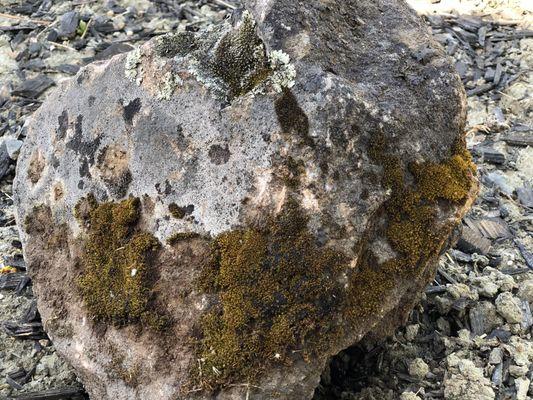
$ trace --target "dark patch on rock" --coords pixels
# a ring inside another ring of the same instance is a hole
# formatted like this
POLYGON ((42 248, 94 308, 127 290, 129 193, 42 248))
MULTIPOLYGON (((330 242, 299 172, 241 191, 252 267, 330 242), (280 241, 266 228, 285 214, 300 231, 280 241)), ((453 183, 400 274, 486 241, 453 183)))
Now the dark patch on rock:
POLYGON ((93 165, 95 160, 95 154, 100 144, 101 140, 99 137, 91 141, 87 142, 83 141, 83 134, 82 129, 83 119, 83 115, 78 115, 76 119, 75 128, 75 133, 71 140, 66 145, 67 149, 74 151, 80 158, 80 163, 79 172, 81 177, 92 177, 89 171, 89 167, 93 165))
POLYGON ((89 96, 88 99, 88 103, 89 107, 92 107, 96 99, 95 96, 89 96))
POLYGON ((85 186, 84 182, 82 181, 84 180, 79 180, 78 185, 77 184, 78 189, 83 190, 85 186))
POLYGON ((164 184, 164 188, 163 189, 161 183, 157 183, 156 182, 155 187, 157 191, 160 195, 164 194, 167 195, 171 194, 172 190, 172 188, 168 180, 165 180, 164 184))
POLYGON ((221 165, 227 163, 231 155, 231 153, 227 144, 223 147, 220 145, 212 145, 209 150, 208 155, 212 163, 216 165, 221 165))
POLYGON ((132 125, 133 119, 136 114, 140 111, 141 107, 141 102, 140 98, 136 98, 123 107, 123 118, 127 125, 132 125))
POLYGON ((132 180, 132 176, 129 169, 120 174, 116 179, 108 179, 104 180, 106 186, 110 192, 111 195, 116 198, 120 198, 125 197, 128 191, 129 186, 132 180))
POLYGON ((158 38, 156 45, 156 52, 159 56, 171 58, 175 56, 184 56, 197 48, 196 38, 193 32, 186 31, 173 34, 164 35, 158 38))
POLYGON ((194 205, 180 206, 179 206, 175 203, 171 203, 169 206, 169 211, 174 218, 178 219, 182 219, 189 215, 193 213, 195 208, 194 205))
POLYGON ((51 164, 53 168, 58 168, 60 165, 60 163, 59 159, 54 155, 56 154, 52 154, 51 157, 51 164))
POLYGON ((314 147, 314 141, 309 135, 309 119, 299 105, 297 100, 291 90, 285 89, 282 96, 275 101, 275 110, 283 132, 300 136, 304 143, 310 147, 314 147))
POLYGON ((68 127, 68 112, 69 111, 65 110, 58 116, 58 127, 56 131, 58 141, 59 140, 63 140, 66 135, 66 134, 68 127))

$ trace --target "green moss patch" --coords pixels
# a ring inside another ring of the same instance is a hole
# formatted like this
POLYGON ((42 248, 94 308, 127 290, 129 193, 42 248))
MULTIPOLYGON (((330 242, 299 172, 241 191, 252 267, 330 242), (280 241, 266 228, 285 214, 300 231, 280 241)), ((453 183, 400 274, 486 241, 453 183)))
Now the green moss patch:
POLYGON ((256 33, 256 24, 252 16, 249 12, 244 12, 242 20, 238 28, 229 32, 222 37, 216 48, 213 60, 210 63, 209 69, 228 86, 231 96, 238 96, 247 93, 266 79, 272 72, 269 66, 268 59, 263 43, 256 33))
POLYGON ((75 212, 78 219, 87 229, 82 258, 84 270, 78 282, 84 301, 91 315, 98 321, 120 325, 142 321, 156 327, 161 322, 159 316, 154 316, 149 307, 153 274, 149 261, 151 254, 158 249, 159 243, 153 235, 136 229, 140 214, 140 201, 136 198, 130 198, 118 203, 110 202, 99 204, 90 196, 78 202, 75 212))
POLYGON ((340 338, 379 312, 400 280, 417 280, 429 261, 438 255, 453 226, 437 224, 437 207, 439 202, 458 204, 466 201, 474 181, 472 164, 463 145, 458 145, 448 159, 441 163, 427 163, 404 166, 398 158, 392 155, 383 139, 378 138, 372 147, 372 160, 383 168, 382 183, 392 193, 359 245, 360 254, 356 268, 348 268, 346 255, 327 247, 319 247, 307 228, 307 217, 294 200, 289 201, 281 212, 262 229, 250 229, 230 231, 215 238, 212 243, 212 258, 198 282, 198 290, 215 295, 219 302, 202 317, 199 327, 200 334, 197 343, 197 361, 191 369, 195 386, 211 390, 236 382, 252 383, 270 366, 276 363, 290 364, 297 356, 307 360, 330 350, 340 338), (386 239, 398 256, 380 264, 370 249, 369 242, 377 236, 386 239))
POLYGON ((329 345, 328 341, 336 327, 332 318, 335 311, 339 309, 343 290, 338 275, 343 270, 346 261, 343 255, 330 249, 318 247, 307 229, 307 219, 294 202, 289 202, 280 214, 264 229, 237 230, 222 234, 212 242, 213 258, 199 282, 200 288, 210 293, 218 293, 221 302, 203 317, 201 323, 202 336, 198 344, 200 368, 195 371, 200 385, 211 388, 240 379, 249 380, 261 372, 270 362, 285 363, 290 362, 292 352, 299 352, 305 357, 311 357, 315 350, 329 345))

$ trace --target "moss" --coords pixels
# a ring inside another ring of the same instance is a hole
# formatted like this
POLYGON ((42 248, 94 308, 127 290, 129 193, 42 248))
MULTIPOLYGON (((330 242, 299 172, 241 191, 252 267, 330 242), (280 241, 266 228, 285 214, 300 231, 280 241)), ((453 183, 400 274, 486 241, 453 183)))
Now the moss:
POLYGON ((155 43, 155 48, 156 54, 162 57, 184 56, 197 49, 197 44, 194 32, 185 31, 187 32, 171 33, 158 37, 155 43))
POLYGON ((220 40, 215 50, 213 60, 209 63, 209 68, 215 76, 222 80, 227 86, 232 97, 244 94, 250 91, 256 86, 268 78, 271 72, 263 43, 256 33, 256 24, 252 16, 249 12, 244 12, 242 20, 238 28, 227 33, 220 40))
POLYGON ((307 229, 307 217, 294 200, 290 200, 281 212, 262 229, 237 230, 224 233, 213 240, 211 260, 202 272, 197 284, 199 290, 214 295, 219 302, 202 317, 199 327, 200 335, 197 342, 198 362, 192 369, 196 387, 213 390, 221 386, 237 382, 252 382, 273 363, 292 363, 296 354, 308 361, 328 351, 341 337, 381 311, 384 300, 392 294, 400 279, 419 281, 429 261, 439 253, 452 228, 450 224, 437 224, 437 205, 442 201, 457 205, 465 201, 473 184, 471 160, 460 144, 443 163, 425 163, 407 168, 390 151, 384 139, 378 136, 371 148, 371 159, 383 168, 382 185, 390 191, 390 197, 377 215, 357 249, 359 256, 356 268, 349 268, 346 255, 327 247, 319 247, 307 229), (369 247, 369 242, 378 236, 387 240, 398 256, 380 264, 369 247))
POLYGON ((136 322, 144 322, 157 327, 162 323, 162 318, 153 316, 149 306, 153 273, 149 263, 150 255, 159 248, 159 243, 153 235, 136 229, 140 214, 140 201, 136 198, 130 198, 118 203, 110 202, 97 204, 92 196, 79 202, 75 209, 75 214, 80 222, 87 228, 87 235, 84 239, 83 260, 84 270, 78 282, 85 304, 93 317, 98 321, 120 325, 136 322))
POLYGON ((170 213, 174 218, 178 219, 182 219, 189 215, 194 211, 194 207, 193 205, 185 206, 179 206, 175 203, 171 203, 168 208, 170 213))
POLYGON ((351 278, 354 296, 349 300, 349 313, 354 321, 374 314, 380 310, 383 298, 395 287, 399 278, 416 279, 430 260, 438 255, 445 240, 450 234, 453 228, 452 224, 437 224, 437 213, 439 202, 444 201, 450 204, 458 205, 465 202, 474 184, 474 176, 475 168, 463 142, 459 141, 452 149, 452 154, 441 163, 426 162, 418 164, 411 164, 406 169, 398 157, 392 155, 388 145, 382 136, 378 136, 372 143, 370 154, 372 160, 383 167, 382 185, 390 190, 390 197, 383 206, 382 213, 387 221, 380 234, 385 237, 398 256, 380 265, 374 258, 365 240, 361 250, 362 255, 356 271, 351 278))
POLYGON ((200 234, 199 234, 195 232, 179 232, 172 235, 168 238, 167 239, 167 243, 170 245, 174 245, 182 241, 198 238, 200 237, 200 234))
POLYGON ((292 200, 285 206, 284 210, 263 229, 236 230, 222 234, 213 240, 213 259, 197 285, 202 289, 219 295, 220 303, 202 318, 201 325, 202 336, 198 343, 198 357, 202 360, 200 371, 196 370, 197 383, 204 387, 213 388, 223 384, 241 379, 251 379, 259 373, 271 362, 290 362, 292 352, 304 349, 303 356, 310 357, 317 349, 328 345, 328 331, 335 329, 331 317, 339 305, 343 289, 337 277, 346 261, 345 256, 331 249, 318 247, 307 229, 307 218, 292 200))

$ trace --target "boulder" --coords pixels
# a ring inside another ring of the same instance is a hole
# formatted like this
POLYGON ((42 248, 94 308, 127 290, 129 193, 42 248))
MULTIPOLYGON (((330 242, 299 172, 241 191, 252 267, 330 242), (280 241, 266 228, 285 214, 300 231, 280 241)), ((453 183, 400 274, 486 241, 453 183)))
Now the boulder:
POLYGON ((432 40, 423 22, 400 0, 371 0, 250 0, 229 21, 199 32, 178 32, 159 37, 130 52, 83 67, 74 78, 60 83, 27 125, 27 136, 16 167, 15 202, 24 252, 45 327, 60 354, 73 365, 92 399, 294 399, 310 399, 329 358, 365 337, 383 337, 402 322, 435 272, 435 262, 476 193, 475 173, 464 145, 465 97, 460 80, 441 48, 432 40))

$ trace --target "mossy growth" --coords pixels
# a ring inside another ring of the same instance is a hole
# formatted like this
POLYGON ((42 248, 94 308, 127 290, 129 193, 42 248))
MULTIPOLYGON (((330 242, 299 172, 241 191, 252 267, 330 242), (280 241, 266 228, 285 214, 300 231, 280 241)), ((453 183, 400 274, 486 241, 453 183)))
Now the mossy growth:
POLYGON ((215 76, 222 80, 227 85, 231 97, 239 96, 248 92, 268 78, 272 72, 268 60, 264 46, 256 31, 256 23, 252 15, 247 10, 243 14, 242 20, 236 29, 230 31, 221 38, 215 49, 213 58, 209 63, 209 68, 215 76))
POLYGON ((162 57, 184 56, 197 49, 197 40, 195 35, 193 32, 185 31, 186 32, 171 33, 164 35, 158 37, 155 42, 155 46, 156 54, 162 57))
POLYGON ((362 253, 358 267, 352 278, 353 296, 347 309, 350 315, 356 320, 375 314, 381 308, 384 297, 393 290, 399 278, 416 278, 424 266, 441 251, 441 247, 453 228, 453 224, 437 224, 438 205, 443 202, 454 205, 459 205, 467 200, 474 184, 475 167, 463 142, 459 141, 452 149, 452 154, 441 163, 428 162, 420 163, 412 163, 405 167, 397 156, 392 155, 388 143, 379 135, 372 144, 370 153, 372 160, 383 167, 382 185, 390 191, 390 196, 382 211, 385 215, 386 224, 382 233, 398 256, 379 265, 379 264, 363 240, 362 253))
POLYGON ((428 262, 439 253, 452 228, 451 224, 437 223, 437 210, 441 202, 457 205, 466 201, 474 182, 472 165, 464 146, 458 145, 443 163, 427 163, 404 166, 398 157, 392 155, 385 140, 379 136, 371 148, 372 160, 383 168, 382 185, 391 191, 390 197, 377 215, 358 247, 359 258, 356 268, 349 268, 346 255, 329 247, 320 247, 307 229, 307 217, 294 200, 289 201, 280 213, 263 228, 231 231, 220 235, 212 241, 212 259, 198 280, 198 290, 215 295, 219 302, 202 317, 199 328, 200 335, 197 342, 198 362, 192 368, 195 386, 213 390, 225 385, 238 382, 251 383, 274 363, 291 363, 295 353, 307 360, 330 350, 339 339, 365 322, 367 318, 378 314, 401 280, 419 280, 428 262), (387 240, 398 257, 380 263, 370 249, 369 242, 377 237, 387 240))
POLYGON ((236 230, 221 234, 212 243, 212 261, 204 271, 198 283, 199 288, 206 292, 219 294, 220 303, 201 319, 201 336, 198 343, 198 357, 201 366, 194 366, 193 371, 199 386, 213 389, 223 384, 242 380, 251 381, 271 363, 290 363, 292 352, 299 352, 304 357, 312 357, 314 352, 329 345, 332 334, 338 328, 334 322, 335 311, 339 309, 343 291, 338 275, 344 268, 346 261, 344 255, 329 248, 320 248, 307 229, 307 218, 294 201, 290 201, 278 216, 262 229, 236 230))
POLYGON ((171 246, 183 241, 199 238, 200 236, 201 235, 195 232, 179 232, 173 234, 169 237, 167 239, 167 244, 171 245, 171 246))
POLYGON ((177 219, 182 219, 189 215, 194 211, 194 207, 193 205, 183 206, 179 206, 175 203, 170 203, 168 207, 169 211, 172 216, 173 217, 177 219))
POLYGON ((84 270, 78 282, 84 301, 90 313, 97 321, 119 325, 141 322, 153 327, 162 327, 164 318, 150 310, 151 290, 153 279, 153 272, 150 267, 150 255, 158 249, 159 243, 153 235, 136 229, 140 214, 140 202, 138 198, 131 198, 117 203, 109 202, 98 204, 92 195, 79 201, 75 209, 75 216, 87 230, 85 239, 82 259, 84 270))

